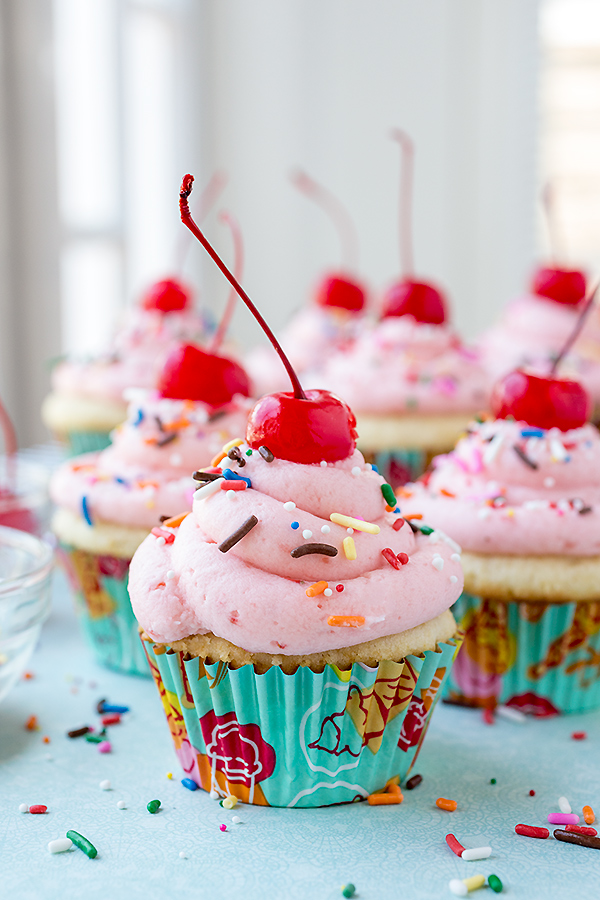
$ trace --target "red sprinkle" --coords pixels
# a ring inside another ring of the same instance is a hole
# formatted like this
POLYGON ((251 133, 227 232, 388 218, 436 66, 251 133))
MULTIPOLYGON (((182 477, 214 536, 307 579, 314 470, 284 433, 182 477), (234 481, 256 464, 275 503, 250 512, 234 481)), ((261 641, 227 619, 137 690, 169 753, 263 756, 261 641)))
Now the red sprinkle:
POLYGON ((47 811, 47 806, 43 805, 33 805, 29 807, 29 814, 45 814, 47 811))
POLYGON ((515 827, 515 832, 520 835, 540 839, 548 839, 550 831, 547 828, 530 826, 522 824, 517 824, 515 827))
POLYGON ((231 490, 236 491, 243 491, 247 489, 247 485, 245 481, 234 479, 226 479, 221 481, 221 485, 220 486, 221 490, 227 491, 231 490))
POLYGON ((336 591, 341 592, 343 592, 344 588, 344 586, 345 585, 340 584, 336 585, 336 591))
POLYGON ((576 731, 578 732, 573 732, 571 736, 573 740, 577 740, 577 741, 586 739, 587 737, 587 733, 583 731, 576 731))
POLYGON ((465 848, 463 847, 454 835, 450 833, 446 835, 446 842, 454 854, 460 857, 465 848))
POLYGON ((592 836, 597 836, 598 833, 597 830, 591 827, 587 827, 576 825, 570 824, 572 825, 565 825, 563 830, 570 832, 592 836))
POLYGON ((121 722, 121 716, 117 712, 112 714, 108 714, 102 717, 101 721, 104 726, 118 724, 121 722))
POLYGON ((403 526, 405 522, 404 518, 403 518, 399 516, 394 522, 392 527, 395 531, 399 531, 403 526))
POLYGON ((165 539, 165 543, 168 544, 173 543, 175 539, 175 535, 172 533, 164 529, 157 527, 153 527, 151 533, 157 538, 161 537, 165 539))
POLYGON ((483 713, 483 719, 486 725, 494 725, 495 721, 493 709, 489 708, 484 708, 483 713))
POLYGON ((381 552, 383 556, 386 560, 394 569, 399 570, 401 566, 401 563, 396 556, 393 551, 389 548, 384 548, 381 552))
POLYGON ((397 555, 397 558, 401 565, 406 565, 409 561, 409 557, 406 553, 402 552, 397 555))
POLYGON ((529 792, 529 796, 535 796, 535 790, 531 789, 529 792))

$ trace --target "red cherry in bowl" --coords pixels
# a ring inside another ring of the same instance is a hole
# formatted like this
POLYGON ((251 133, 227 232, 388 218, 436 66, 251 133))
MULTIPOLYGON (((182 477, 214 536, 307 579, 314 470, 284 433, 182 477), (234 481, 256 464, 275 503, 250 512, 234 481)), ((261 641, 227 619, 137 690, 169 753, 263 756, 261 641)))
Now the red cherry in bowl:
POLYGON ((534 294, 564 305, 573 306, 578 305, 583 299, 586 293, 586 278, 582 271, 548 267, 541 267, 534 274, 531 285, 531 289, 534 294))
POLYGON ((332 462, 347 458, 354 451, 356 444, 356 419, 350 408, 339 398, 325 390, 306 390, 304 399, 296 398, 292 392, 282 392, 265 395, 253 407, 248 420, 246 439, 250 447, 257 449, 262 445, 268 447, 275 457, 302 464, 318 464, 323 460, 332 462))
POLYGON ((589 420, 592 404, 589 396, 583 386, 577 382, 550 376, 546 377, 536 375, 520 370, 515 370, 504 377, 494 387, 491 399, 491 409, 496 418, 512 418, 537 428, 548 429, 555 427, 565 431, 583 426, 589 420))
POLYGON ((250 382, 243 368, 231 359, 207 352, 191 344, 184 344, 175 348, 169 355, 160 376, 158 390, 162 396, 171 399, 180 399, 204 402, 215 408, 228 404, 236 394, 250 396, 250 382))
POLYGON ((176 279, 167 279, 157 282, 150 287, 142 298, 142 305, 145 310, 157 310, 164 313, 184 310, 190 305, 192 297, 192 291, 176 279))
POLYGON ((334 274, 323 278, 317 289, 315 298, 318 305, 325 307, 341 308, 353 313, 362 311, 365 305, 365 291, 358 283, 342 276, 334 274))
POLYGON ((417 322, 425 324, 442 324, 447 320, 446 301, 442 292, 433 285, 408 279, 404 279, 392 285, 385 296, 382 313, 383 317, 398 317, 406 315, 412 316, 417 322))

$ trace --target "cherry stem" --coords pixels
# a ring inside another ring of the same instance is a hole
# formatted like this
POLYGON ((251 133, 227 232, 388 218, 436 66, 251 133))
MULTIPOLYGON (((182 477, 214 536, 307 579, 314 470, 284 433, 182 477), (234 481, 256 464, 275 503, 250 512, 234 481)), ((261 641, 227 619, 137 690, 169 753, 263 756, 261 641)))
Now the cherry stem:
MULTIPOLYGON (((197 206, 197 218, 202 223, 215 204, 227 183, 228 179, 227 172, 218 169, 211 177, 201 193, 197 206)), ((180 236, 178 243, 176 253, 176 266, 175 271, 181 273, 185 264, 185 260, 189 246, 189 241, 182 240, 180 236)))
POLYGON ((550 371, 550 375, 554 376, 560 363, 569 351, 579 336, 587 318, 595 302, 597 292, 600 285, 600 281, 597 281, 593 287, 589 291, 575 326, 555 360, 550 371))
POLYGON ((565 257, 563 243, 559 236, 558 220, 556 212, 555 189, 555 185, 549 180, 543 187, 541 196, 544 215, 548 233, 550 248, 550 254, 554 263, 557 264, 559 259, 565 257))
POLYGON ((339 234, 342 252, 342 266, 346 269, 351 270, 358 267, 359 251, 359 242, 357 230, 348 210, 335 195, 300 169, 296 169, 290 174, 290 178, 295 187, 303 194, 317 203, 331 219, 339 234))
MULTIPOLYGON (((244 250, 242 236, 238 221, 228 212, 222 211, 218 219, 230 227, 234 246, 234 274, 237 281, 241 280, 244 262, 244 250)), ((231 287, 224 313, 219 324, 209 348, 209 353, 216 353, 221 345, 232 318, 237 299, 237 293, 234 287, 231 287)))
POLYGON ((272 331, 246 292, 222 260, 194 221, 189 210, 188 198, 191 193, 194 179, 192 175, 184 176, 180 193, 180 208, 181 220, 203 246, 206 251, 246 305, 265 333, 281 360, 290 378, 296 399, 307 399, 296 373, 272 331))
POLYGON ((391 138, 399 143, 401 150, 401 160, 402 164, 400 184, 399 203, 400 260, 403 274, 407 277, 412 277, 414 269, 412 223, 412 199, 414 179, 414 142, 408 134, 401 129, 396 128, 391 131, 391 138))

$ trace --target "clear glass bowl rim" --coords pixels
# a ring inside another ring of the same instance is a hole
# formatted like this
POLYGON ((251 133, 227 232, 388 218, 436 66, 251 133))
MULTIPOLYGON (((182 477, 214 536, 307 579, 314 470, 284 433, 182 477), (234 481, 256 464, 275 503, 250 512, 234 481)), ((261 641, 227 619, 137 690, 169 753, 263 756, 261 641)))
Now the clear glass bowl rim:
POLYGON ((0 525, 0 545, 19 548, 29 554, 32 565, 26 572, 11 578, 0 580, 0 600, 9 597, 21 589, 46 577, 51 571, 54 559, 54 548, 47 542, 26 532, 0 525))

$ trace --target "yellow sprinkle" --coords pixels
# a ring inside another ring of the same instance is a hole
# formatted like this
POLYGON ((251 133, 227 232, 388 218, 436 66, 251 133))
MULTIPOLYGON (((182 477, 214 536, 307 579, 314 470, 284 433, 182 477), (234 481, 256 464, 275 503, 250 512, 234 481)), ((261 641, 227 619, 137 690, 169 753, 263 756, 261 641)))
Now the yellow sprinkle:
POLYGON ((355 560, 357 557, 356 549, 354 541, 352 537, 348 536, 343 541, 343 548, 346 558, 350 560, 355 560))
POLYGON ((514 514, 514 509, 510 508, 507 508, 506 511, 506 515, 509 517, 513 517, 515 513, 514 514))
POLYGON ((235 447, 239 446, 243 444, 243 440, 238 438, 239 439, 234 439, 225 444, 222 449, 225 454, 231 449, 235 447))
POLYGON ((463 883, 467 889, 468 893, 481 887, 485 884, 485 876, 480 874, 479 875, 475 875, 465 879, 462 879, 463 883))
POLYGON ((351 527, 356 530, 373 534, 379 534, 380 530, 378 525, 338 513, 332 513, 330 516, 330 521, 344 527, 351 527))
POLYGON ((172 780, 173 776, 173 774, 172 772, 168 772, 166 777, 170 780, 172 780))
POLYGON ((148 500, 147 500, 145 504, 148 509, 153 509, 156 505, 155 501, 150 499, 148 500))
POLYGON ((323 593, 324 590, 328 588, 328 581, 319 581, 309 586, 306 590, 306 596, 313 597, 323 593))

